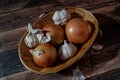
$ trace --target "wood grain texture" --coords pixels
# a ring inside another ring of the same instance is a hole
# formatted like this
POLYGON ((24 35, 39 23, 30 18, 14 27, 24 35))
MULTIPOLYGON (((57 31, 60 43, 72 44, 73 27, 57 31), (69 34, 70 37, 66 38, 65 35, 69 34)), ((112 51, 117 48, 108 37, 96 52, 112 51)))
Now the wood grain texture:
POLYGON ((11 30, 5 32, 1 32, 0 35, 0 53, 4 53, 2 52, 7 51, 14 49, 17 49, 18 43, 20 39, 20 38, 23 34, 24 31, 25 33, 25 27, 21 27, 23 28, 19 28, 12 30, 11 30))
POLYGON ((108 80, 113 79, 113 80, 117 79, 117 78, 113 78, 118 77, 119 80, 119 72, 120 65, 118 64, 120 59, 119 53, 120 49, 120 36, 119 38, 120 30, 120 5, 120 1, 118 0, 70 0, 71 1, 65 0, 57 0, 57 1, 49 3, 39 4, 34 3, 33 5, 29 6, 20 5, 19 9, 11 6, 11 9, 6 7, 1 7, 1 10, 4 10, 0 12, 0 77, 4 77, 0 79, 1 80, 19 80, 23 79, 28 80, 33 80, 33 79, 37 80, 41 79, 46 80, 44 79, 53 80, 57 80, 55 79, 64 80, 68 80, 72 78, 72 68, 73 70, 76 66, 80 66, 79 67, 85 76, 91 80, 108 80), (17 47, 20 39, 22 35, 25 31, 25 26, 27 26, 27 23, 30 22, 32 23, 37 20, 40 14, 41 14, 60 7, 64 7, 68 6, 81 7, 88 10, 92 12, 99 22, 100 29, 102 29, 103 34, 102 38, 98 36, 95 42, 104 45, 104 49, 100 51, 96 51, 91 48, 89 50, 83 57, 83 58, 78 61, 70 67, 57 73, 45 75, 39 75, 26 70, 21 63, 18 57, 17 47), (111 73, 110 72, 103 74, 105 72, 109 71, 112 70, 111 73), (117 74, 116 75, 112 75, 112 72, 113 72, 113 74, 117 74), (116 69, 114 73, 113 69, 116 69), (108 78, 102 78, 104 77, 108 77, 108 78), (114 76, 111 78, 109 77, 114 76))
POLYGON ((17 80, 22 80, 20 79, 27 80, 70 80, 71 79, 70 75, 69 77, 66 77, 65 75, 57 73, 53 74, 47 74, 41 75, 34 73, 33 73, 29 71, 25 71, 23 72, 17 73, 10 76, 5 76, 7 77, 0 78, 0 80, 14 80, 12 79, 17 80))
MULTIPOLYGON (((1 6, 0 11, 0 15, 2 13, 6 13, 10 11, 14 11, 22 8, 29 2, 27 0, 26 2, 24 1, 22 2, 20 2, 15 4, 9 5, 10 4, 7 5, 6 2, 2 2, 0 6, 1 6), (4 5, 6 5, 8 6, 3 7, 4 5), (2 5, 3 5, 3 6, 2 6, 2 5)), ((1 2, 1 1, 0 0, 0 2, 1 2)), ((11 2, 12 4, 12 1, 11 2)))

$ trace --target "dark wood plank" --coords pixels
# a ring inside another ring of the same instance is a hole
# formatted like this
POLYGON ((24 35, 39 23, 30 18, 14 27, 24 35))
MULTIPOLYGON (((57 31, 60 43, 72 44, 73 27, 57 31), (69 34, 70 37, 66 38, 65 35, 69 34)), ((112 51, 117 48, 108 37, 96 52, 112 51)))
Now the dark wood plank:
POLYGON ((17 48, 19 41, 21 37, 25 31, 25 27, 21 27, 23 28, 18 28, 10 31, 2 32, 0 34, 0 54, 4 53, 5 55, 4 51, 7 51, 16 49, 17 51, 17 48))
POLYGON ((9 31, 3 32, 0 33, 0 77, 5 76, 19 72, 26 70, 21 63, 18 56, 18 49, 17 51, 18 45, 20 38, 25 31, 25 27, 21 28, 20 28, 9 31))
POLYGON ((112 70, 97 76, 94 76, 90 78, 86 79, 87 80, 119 80, 120 78, 120 68, 117 68, 112 70))
POLYGON ((6 0, 2 1, 4 2, 0 1, 1 5, 0 3, 0 14, 5 13, 12 11, 18 10, 21 9, 26 5, 27 5, 28 1, 24 2, 26 1, 21 1, 20 3, 20 0, 18 4, 18 2, 16 3, 13 2, 8 0, 9 1, 4 1, 6 0), (11 6, 10 4, 11 2, 11 6), (14 4, 13 5, 13 3, 14 3, 14 4))
POLYGON ((6 76, 12 74, 19 72, 24 71, 26 70, 21 63, 19 59, 18 52, 17 50, 11 50, 4 52, 5 54, 0 53, 0 77, 6 76))
POLYGON ((25 80, 70 80, 71 78, 72 77, 68 77, 62 74, 57 73, 53 74, 55 73, 51 74, 45 74, 41 75, 34 73, 33 73, 29 71, 24 71, 26 72, 21 72, 13 75, 1 78, 0 79, 1 80, 14 80, 12 79, 17 80, 22 80, 20 79, 25 80))

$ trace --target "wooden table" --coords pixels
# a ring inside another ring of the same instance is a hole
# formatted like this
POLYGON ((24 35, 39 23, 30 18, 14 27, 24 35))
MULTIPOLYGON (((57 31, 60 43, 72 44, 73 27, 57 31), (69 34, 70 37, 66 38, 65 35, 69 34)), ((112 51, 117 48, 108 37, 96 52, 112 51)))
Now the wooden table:
POLYGON ((34 1, 30 0, 25 0, 16 2, 14 2, 18 0, 13 0, 13 3, 8 0, 8 4, 4 2, 7 0, 1 0, 0 3, 0 80, 71 80, 73 75, 72 70, 76 68, 74 67, 79 67, 82 73, 86 76, 87 80, 120 80, 120 1, 118 0, 67 0, 55 0, 51 1, 49 0, 45 0, 41 2, 37 0, 34 1), (91 11, 98 20, 99 22, 99 27, 102 31, 103 36, 98 35, 94 43, 100 44, 103 45, 103 49, 99 51, 93 50, 91 47, 88 51, 83 57, 83 58, 78 61, 68 68, 57 73, 47 74, 42 74, 42 75, 34 73, 25 69, 25 68, 20 61, 19 57, 18 56, 18 44, 21 37, 25 31, 25 27, 26 27, 28 22, 32 23, 38 19, 39 15, 45 12, 47 12, 53 9, 61 7, 68 7, 66 6, 80 7, 85 9, 91 11))

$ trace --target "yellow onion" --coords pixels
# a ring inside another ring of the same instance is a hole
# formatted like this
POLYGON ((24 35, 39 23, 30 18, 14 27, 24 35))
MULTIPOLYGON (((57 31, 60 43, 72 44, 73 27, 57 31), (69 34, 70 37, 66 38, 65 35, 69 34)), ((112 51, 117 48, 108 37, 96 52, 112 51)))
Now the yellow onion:
POLYGON ((73 18, 75 19, 71 19, 66 25, 65 31, 66 33, 67 39, 71 42, 76 43, 74 44, 84 43, 88 38, 91 32, 91 27, 89 23, 79 18, 73 18))
POLYGON ((49 43, 44 43, 46 44, 41 44, 34 49, 30 49, 30 53, 32 54, 34 62, 39 66, 42 67, 48 67, 55 63, 57 59, 57 51, 54 46, 49 43))
POLYGON ((64 38, 64 31, 62 27, 58 25, 53 24, 49 24, 45 26, 44 25, 43 30, 48 32, 48 33, 51 37, 52 41, 51 39, 51 43, 55 45, 59 45, 63 42, 64 38))

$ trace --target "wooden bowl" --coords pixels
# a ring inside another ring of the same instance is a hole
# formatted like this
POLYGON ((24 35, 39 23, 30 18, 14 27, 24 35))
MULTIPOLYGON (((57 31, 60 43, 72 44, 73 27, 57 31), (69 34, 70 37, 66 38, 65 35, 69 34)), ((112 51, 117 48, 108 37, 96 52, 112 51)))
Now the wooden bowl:
MULTIPOLYGON (((27 32, 23 35, 21 39, 18 47, 19 53, 19 57, 22 63, 27 69, 36 73, 42 74, 53 73, 57 72, 66 68, 70 66, 75 62, 81 58, 86 52, 90 47, 95 39, 98 33, 98 22, 96 18, 88 11, 84 9, 80 8, 72 7, 68 7, 64 9, 68 10, 71 14, 73 19, 75 17, 79 17, 83 19, 84 19, 84 20, 89 22, 92 23, 92 33, 89 39, 83 44, 82 45, 79 49, 79 50, 73 57, 66 61, 61 61, 59 60, 55 63, 57 64, 55 64, 50 67, 43 68, 36 65, 33 60, 32 56, 29 52, 29 48, 27 47, 26 46, 24 42, 24 39, 27 33, 27 32)), ((56 10, 52 11, 51 11, 47 13, 38 20, 33 24, 33 28, 41 28, 45 25, 51 23, 53 23, 52 18, 52 16, 55 11, 56 10)))

